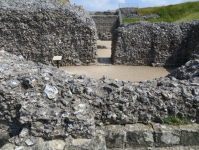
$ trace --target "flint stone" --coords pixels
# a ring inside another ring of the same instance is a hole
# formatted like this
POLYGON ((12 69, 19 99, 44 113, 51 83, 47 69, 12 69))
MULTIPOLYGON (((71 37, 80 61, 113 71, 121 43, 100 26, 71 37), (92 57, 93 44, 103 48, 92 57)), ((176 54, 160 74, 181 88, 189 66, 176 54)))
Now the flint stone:
POLYGON ((24 59, 24 58, 21 54, 19 57, 18 55, 18 60, 23 61, 24 59))
POLYGON ((80 113, 83 113, 84 112, 86 108, 86 104, 80 104, 74 107, 75 112, 73 113, 76 115, 80 113))
POLYGON ((23 83, 28 87, 34 88, 33 87, 35 86, 36 82, 36 80, 32 77, 24 79, 23 83))
POLYGON ((32 137, 28 139, 24 142, 29 146, 34 146, 32 145, 36 144, 36 139, 35 141, 34 137, 32 137))
POLYGON ((0 79, 4 79, 4 76, 2 75, 0 75, 0 79))
POLYGON ((62 104, 65 106, 67 106, 69 103, 67 100, 63 99, 61 99, 62 104))
POLYGON ((57 94, 58 94, 58 90, 54 85, 53 87, 47 84, 45 88, 44 93, 46 94, 47 98, 51 99, 55 99, 57 94))
POLYGON ((17 80, 12 80, 14 79, 10 80, 7 82, 8 86, 12 87, 10 88, 14 88, 20 85, 18 84, 21 83, 17 80))
POLYGON ((20 138, 23 138, 27 136, 29 131, 27 128, 23 128, 19 135, 20 138))
POLYGON ((3 73, 4 72, 4 68, 0 67, 0 73, 3 73))
POLYGON ((89 87, 86 87, 85 89, 85 93, 89 95, 94 91, 89 87))

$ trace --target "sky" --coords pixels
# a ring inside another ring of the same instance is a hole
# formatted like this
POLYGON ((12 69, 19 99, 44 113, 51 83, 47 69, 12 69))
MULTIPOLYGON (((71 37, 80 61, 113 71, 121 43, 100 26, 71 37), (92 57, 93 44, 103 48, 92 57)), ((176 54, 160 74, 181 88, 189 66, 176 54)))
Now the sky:
MULTIPOLYGON (((139 8, 148 7, 160 6, 164 6, 172 4, 176 4, 181 3, 187 1, 191 1, 189 0, 70 0, 71 5, 72 4, 81 5, 83 6, 85 10, 90 11, 100 11, 115 10, 119 8, 119 4, 122 3, 130 3, 134 6, 138 6, 139 8)), ((125 6, 127 4, 121 4, 121 6, 125 6)))

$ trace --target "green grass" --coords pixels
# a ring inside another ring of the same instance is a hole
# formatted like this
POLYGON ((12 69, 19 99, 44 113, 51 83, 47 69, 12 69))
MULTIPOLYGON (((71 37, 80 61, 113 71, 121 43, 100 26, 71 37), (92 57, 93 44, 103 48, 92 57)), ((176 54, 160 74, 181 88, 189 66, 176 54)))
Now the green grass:
POLYGON ((69 2, 69 0, 57 0, 63 3, 69 2))
POLYGON ((194 12, 196 13, 192 13, 185 17, 177 20, 173 22, 176 23, 180 23, 184 21, 190 21, 195 20, 199 20, 199 12, 194 12))
POLYGON ((124 23, 130 23, 138 21, 144 21, 144 20, 137 18, 139 19, 133 19, 135 18, 129 19, 125 19, 122 15, 122 19, 124 23))
POLYGON ((171 117, 167 117, 164 119, 164 123, 170 125, 174 125, 176 126, 189 124, 192 122, 187 118, 182 118, 178 116, 169 116, 171 117))
MULTIPOLYGON (((199 19, 199 1, 195 1, 197 2, 187 2, 179 4, 166 6, 158 7, 139 8, 138 9, 138 13, 143 16, 144 15, 148 14, 152 14, 152 13, 160 15, 160 17, 155 19, 148 19, 146 20, 152 23, 155 22, 161 22, 161 21, 173 23, 178 22, 188 21, 195 20, 199 19)), ((124 24, 126 22, 130 23, 132 22, 130 21, 135 22, 135 20, 127 19, 123 19, 124 24)))

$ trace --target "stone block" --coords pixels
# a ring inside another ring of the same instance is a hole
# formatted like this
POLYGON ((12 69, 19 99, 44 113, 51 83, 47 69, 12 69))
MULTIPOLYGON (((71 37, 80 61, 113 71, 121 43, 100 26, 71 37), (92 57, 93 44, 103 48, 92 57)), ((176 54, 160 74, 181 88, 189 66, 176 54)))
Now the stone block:
POLYGON ((127 131, 126 132, 126 146, 125 146, 126 148, 141 147, 152 147, 154 143, 153 134, 153 130, 152 126, 148 125, 138 124, 134 124, 132 125, 126 125, 126 127, 125 127, 127 131))
POLYGON ((158 147, 164 147, 169 146, 180 145, 181 133, 181 131, 179 127, 169 125, 155 124, 151 124, 153 125, 154 133, 155 146, 158 147))
POLYGON ((179 127, 181 131, 181 141, 180 143, 185 146, 190 146, 199 145, 199 124, 189 124, 191 125, 187 125, 181 126, 179 127))
POLYGON ((126 132, 124 131, 124 127, 123 127, 119 125, 110 125, 106 127, 106 131, 107 133, 105 137, 106 143, 107 148, 124 148, 125 145, 124 140, 126 132))

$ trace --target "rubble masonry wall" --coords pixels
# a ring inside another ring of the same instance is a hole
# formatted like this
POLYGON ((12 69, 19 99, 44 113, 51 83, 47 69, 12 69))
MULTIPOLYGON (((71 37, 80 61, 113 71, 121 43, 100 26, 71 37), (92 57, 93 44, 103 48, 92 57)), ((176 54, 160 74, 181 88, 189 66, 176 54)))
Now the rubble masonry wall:
POLYGON ((184 64, 190 59, 190 55, 193 53, 199 54, 199 21, 193 21, 191 22, 185 22, 176 24, 163 22, 156 23, 142 22, 137 22, 129 24, 124 24, 115 31, 113 35, 112 46, 112 60, 113 64, 124 65, 142 65, 165 66, 179 66, 184 64))
POLYGON ((69 3, 61 3, 57 1, 49 0, 42 0, 38 1, 34 0, 22 1, 8 1, 4 0, 0 2, 0 47, 9 52, 18 55, 22 55, 28 60, 32 60, 36 62, 41 62, 45 64, 52 64, 57 63, 52 61, 52 57, 56 55, 63 56, 60 62, 60 66, 71 65, 89 65, 97 63, 97 46, 96 42, 97 38, 97 33, 94 21, 90 17, 88 13, 80 6, 74 6, 69 3))
POLYGON ((123 18, 127 19, 128 17, 128 19, 131 18, 139 19, 137 18, 144 19, 149 19, 161 17, 159 15, 155 14, 149 14, 142 16, 140 16, 137 10, 137 9, 130 8, 126 7, 127 8, 121 8, 121 13, 123 18))
POLYGON ((113 35, 115 29, 120 26, 119 17, 119 11, 105 11, 103 12, 90 12, 90 14, 92 17, 96 25, 97 29, 97 31, 99 39, 104 40, 111 40, 112 36, 112 33, 113 35))
MULTIPOLYGON (((0 147, 3 150, 11 150, 16 148, 7 148, 11 145, 24 147, 24 150, 35 149, 44 149, 51 145, 41 144, 42 139, 48 139, 44 141, 49 141, 64 139, 64 146, 72 146, 73 142, 69 139, 76 140, 84 139, 92 140, 91 144, 102 141, 104 148, 99 148, 95 150, 118 149, 118 150, 132 148, 132 149, 149 147, 154 150, 156 149, 167 150, 163 147, 173 147, 172 150, 179 149, 174 146, 190 146, 199 145, 199 59, 189 61, 183 66, 178 68, 172 73, 166 77, 156 78, 152 80, 137 82, 128 82, 111 79, 106 76, 99 80, 82 75, 70 74, 65 70, 61 70, 55 67, 43 65, 43 64, 25 60, 22 56, 17 56, 4 51, 0 50, 0 147), (191 121, 189 125, 183 126, 170 126, 163 124, 168 116, 177 116, 184 120, 191 121), (99 141, 98 135, 104 136, 99 141), (37 148, 43 146, 45 148, 37 148)), ((198 146, 192 149, 198 150, 198 146)))

